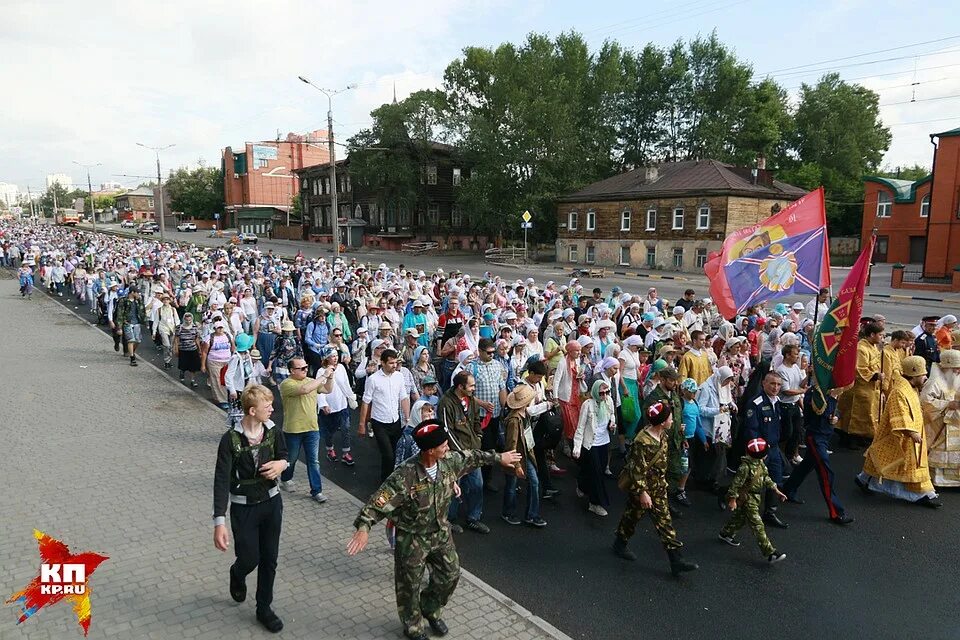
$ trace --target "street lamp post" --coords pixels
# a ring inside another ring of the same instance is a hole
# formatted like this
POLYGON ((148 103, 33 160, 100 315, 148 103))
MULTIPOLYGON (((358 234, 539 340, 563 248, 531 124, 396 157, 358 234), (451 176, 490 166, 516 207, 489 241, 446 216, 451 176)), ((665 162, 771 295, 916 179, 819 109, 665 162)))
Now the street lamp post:
POLYGON ((340 244, 338 198, 337 192, 336 163, 334 140, 332 112, 332 97, 342 92, 356 88, 357 84, 349 84, 342 89, 332 90, 321 88, 302 76, 298 76, 298 79, 323 93, 328 98, 328 111, 327 115, 328 125, 328 145, 330 160, 331 200, 332 218, 332 232, 334 244, 334 258, 340 257, 340 244))
POLYGON ((92 184, 90 176, 90 168, 92 167, 101 166, 101 163, 85 164, 73 161, 73 163, 86 169, 88 181, 88 191, 90 199, 91 212, 91 216, 93 228, 93 232, 96 232, 96 213, 92 188, 92 184))
POLYGON ((165 226, 163 204, 163 200, 162 179, 159 153, 176 145, 172 144, 160 147, 153 147, 137 142, 136 144, 147 149, 154 151, 156 156, 157 174, 159 193, 159 201, 158 205, 159 215, 159 227, 161 240, 165 238, 165 226))

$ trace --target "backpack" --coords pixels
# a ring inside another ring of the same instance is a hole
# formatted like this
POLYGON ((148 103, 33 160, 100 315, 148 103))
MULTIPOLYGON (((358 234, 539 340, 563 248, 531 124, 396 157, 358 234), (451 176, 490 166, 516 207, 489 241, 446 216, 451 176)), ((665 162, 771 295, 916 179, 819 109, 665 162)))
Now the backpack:
POLYGON ((551 449, 557 446, 561 439, 563 431, 563 423, 557 408, 552 408, 540 415, 537 419, 533 429, 534 441, 536 446, 543 449, 551 449))

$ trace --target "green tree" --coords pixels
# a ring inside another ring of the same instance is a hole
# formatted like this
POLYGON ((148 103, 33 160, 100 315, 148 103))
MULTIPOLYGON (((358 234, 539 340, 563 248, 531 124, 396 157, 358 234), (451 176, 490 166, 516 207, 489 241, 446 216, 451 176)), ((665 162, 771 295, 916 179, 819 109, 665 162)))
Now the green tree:
POLYGON ((931 173, 931 169, 919 164, 905 167, 899 167, 895 168, 885 167, 875 175, 888 178, 915 181, 928 177, 931 173))
MULTIPOLYGON (((54 182, 38 200, 38 204, 46 217, 52 217, 54 213, 54 202, 58 208, 72 208, 75 197, 74 192, 69 191, 58 182, 54 182)), ((84 192, 80 192, 82 197, 84 192)))
POLYGON ((202 163, 197 168, 193 169, 182 167, 171 172, 165 184, 173 211, 182 212, 190 217, 198 219, 212 219, 215 213, 222 213, 224 208, 223 177, 220 168, 205 167, 202 163))
MULTIPOLYGON (((844 82, 835 72, 824 76, 814 85, 803 84, 795 117, 796 129, 793 144, 800 166, 812 164, 819 168, 819 177, 827 195, 828 224, 833 235, 855 235, 859 232, 862 214, 862 177, 867 174, 875 174, 891 141, 890 131, 880 120, 877 94, 861 86, 844 82)), ((812 173, 808 168, 805 176, 794 173, 788 169, 783 178, 801 183, 801 177, 811 177, 812 173)), ((800 183, 804 187, 816 186, 800 183)))

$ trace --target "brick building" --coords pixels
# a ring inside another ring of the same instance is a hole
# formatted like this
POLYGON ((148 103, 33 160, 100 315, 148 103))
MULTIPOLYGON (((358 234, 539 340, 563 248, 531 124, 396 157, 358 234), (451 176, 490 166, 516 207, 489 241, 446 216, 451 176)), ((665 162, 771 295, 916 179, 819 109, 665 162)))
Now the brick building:
POLYGON ((590 185, 557 201, 557 260, 564 263, 665 269, 701 273, 710 251, 720 250, 724 238, 730 233, 766 218, 806 193, 803 189, 775 180, 767 169, 739 168, 713 160, 666 163, 632 170, 590 185))
POLYGON ((153 187, 137 187, 139 188, 117 195, 115 199, 114 207, 117 211, 118 217, 122 220, 131 220, 138 221, 153 220, 155 203, 153 187))
MULTIPOLYGON (((470 171, 453 146, 432 142, 420 170, 420 182, 415 202, 393 199, 350 178, 350 158, 337 162, 337 191, 340 224, 346 226, 363 226, 362 245, 398 251, 403 243, 428 240, 437 241, 441 248, 460 249, 486 249, 486 239, 476 239, 456 202, 459 188, 470 175, 470 171)), ((332 231, 330 167, 328 163, 297 170, 301 180, 301 201, 304 213, 305 236, 315 240, 330 241, 332 231)), ((346 239, 346 231, 341 231, 341 241, 354 247, 354 241, 346 239)), ((419 162, 413 149, 408 147, 412 162, 419 162)))
POLYGON ((878 228, 877 248, 874 259, 878 262, 922 263, 922 276, 932 279, 950 279, 955 268, 960 267, 960 128, 929 135, 934 148, 932 175, 915 182, 873 177, 864 178, 864 206, 862 228, 863 238, 868 237, 874 225, 878 228))
POLYGON ((221 227, 234 228, 255 233, 269 233, 273 216, 286 214, 291 208, 293 196, 300 191, 299 179, 295 171, 304 167, 329 162, 326 130, 317 130, 302 136, 291 133, 282 141, 246 142, 242 149, 224 148, 222 156, 222 165, 224 184, 225 220, 221 227))

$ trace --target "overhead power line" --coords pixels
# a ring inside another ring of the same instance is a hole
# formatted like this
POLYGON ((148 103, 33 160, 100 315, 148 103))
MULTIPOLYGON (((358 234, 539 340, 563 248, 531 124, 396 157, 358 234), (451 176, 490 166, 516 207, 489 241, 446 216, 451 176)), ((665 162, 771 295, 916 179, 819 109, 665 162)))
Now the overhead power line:
POLYGON ((608 25, 584 30, 583 35, 599 32, 610 32, 626 25, 644 21, 657 16, 669 15, 677 11, 686 9, 694 5, 713 2, 715 0, 695 0, 695 1, 675 6, 668 10, 659 11, 608 25))
POLYGON ((847 64, 834 66, 780 74, 767 74, 768 77, 788 77, 810 75, 846 68, 865 66, 908 59, 933 56, 944 55, 960 51, 960 48, 952 48, 939 51, 915 54, 847 64))
MULTIPOLYGON (((769 71, 759 75, 769 75, 835 62, 853 59, 898 50, 953 40, 960 39, 960 35, 953 36, 915 43, 858 54, 811 63, 769 71)), ((910 58, 915 56, 906 56, 910 58)))
MULTIPOLYGON (((657 22, 639 27, 632 27, 594 36, 592 40, 598 40, 601 36, 605 38, 610 35, 619 31, 619 35, 630 33, 632 34, 639 33, 689 19, 723 10, 750 1, 748 0, 737 0, 713 8, 677 16, 673 19, 657 22)), ((705 5, 703 8, 710 5, 705 5)))
POLYGON ((960 98, 960 94, 954 94, 954 95, 925 98, 920 98, 897 102, 884 103, 880 103, 879 106, 890 106, 914 103, 919 102, 925 102, 949 99, 953 99, 960 98))

